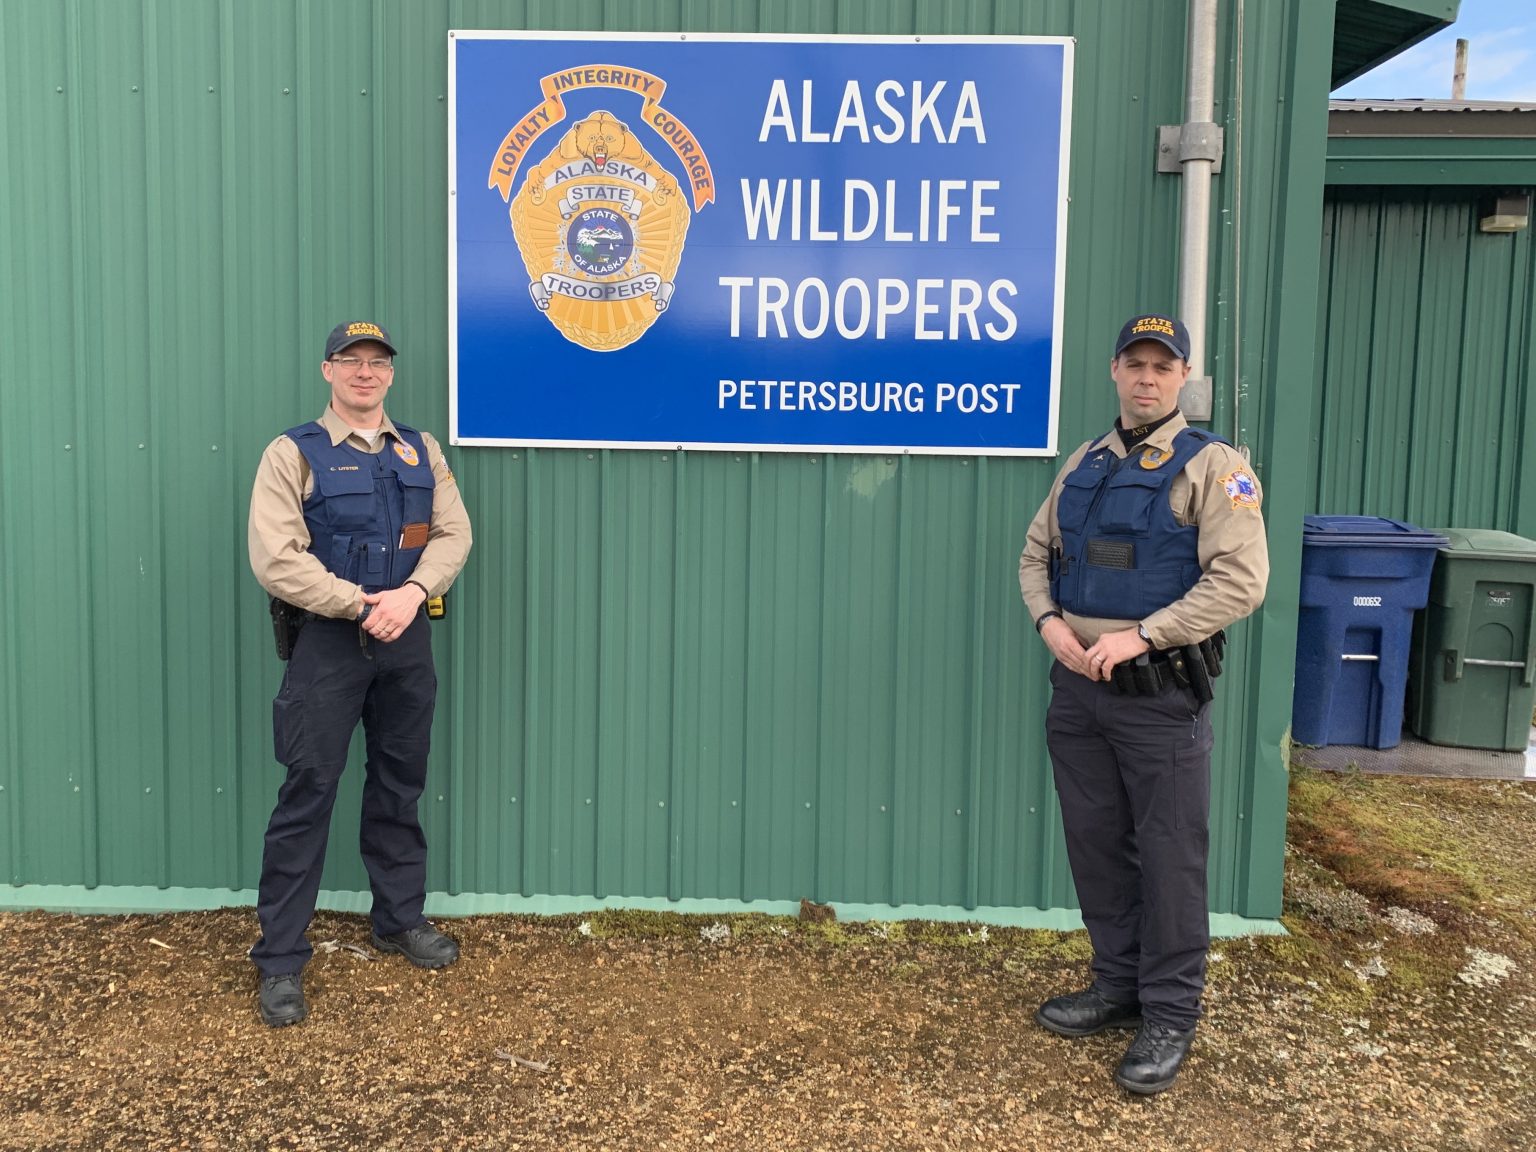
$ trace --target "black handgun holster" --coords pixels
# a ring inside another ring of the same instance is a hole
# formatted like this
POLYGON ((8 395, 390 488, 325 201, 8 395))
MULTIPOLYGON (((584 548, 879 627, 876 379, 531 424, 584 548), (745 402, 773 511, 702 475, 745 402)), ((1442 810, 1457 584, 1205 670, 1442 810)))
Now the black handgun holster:
POLYGON ((275 597, 269 600, 269 610, 272 620, 276 651, 280 660, 286 661, 291 657, 298 634, 304 622, 304 615, 301 610, 275 597))

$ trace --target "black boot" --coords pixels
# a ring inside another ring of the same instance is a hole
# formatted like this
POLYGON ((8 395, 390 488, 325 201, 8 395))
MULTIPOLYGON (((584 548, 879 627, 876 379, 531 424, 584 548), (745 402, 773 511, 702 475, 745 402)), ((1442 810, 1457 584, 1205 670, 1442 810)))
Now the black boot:
POLYGON ((1088 1036, 1109 1028, 1136 1029, 1142 1025, 1140 1003, 1134 1000, 1127 1002, 1109 1000, 1094 987, 1079 992, 1049 999, 1037 1011, 1035 1019, 1042 1026, 1061 1035, 1072 1037, 1088 1036))
POLYGON ((1133 1093, 1147 1095, 1163 1091, 1172 1085, 1194 1039, 1195 1027, 1183 1031, 1148 1022, 1142 1026, 1115 1072, 1114 1079, 1120 1086, 1133 1093))
POLYGON ((302 986, 301 973, 287 973, 264 977, 260 980, 258 1003, 259 1013, 263 1022, 272 1027, 281 1027, 301 1022, 307 1015, 307 1006, 302 986))
POLYGON ((418 926, 389 936, 381 936, 375 931, 372 935, 372 945, 380 951, 403 954, 413 965, 423 968, 438 969, 453 964, 459 957, 459 949, 456 942, 436 930, 427 922, 418 926))

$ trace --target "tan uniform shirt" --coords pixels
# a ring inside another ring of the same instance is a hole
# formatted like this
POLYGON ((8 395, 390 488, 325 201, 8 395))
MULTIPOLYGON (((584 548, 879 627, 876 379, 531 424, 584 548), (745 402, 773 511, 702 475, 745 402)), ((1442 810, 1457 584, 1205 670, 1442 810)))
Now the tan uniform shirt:
MULTIPOLYGON (((251 567, 262 587, 271 595, 320 616, 349 619, 361 613, 364 593, 360 586, 333 575, 309 549, 311 541, 301 505, 314 489, 310 468, 295 440, 281 434, 263 452, 254 483, 249 513, 248 542, 251 567)), ((435 481, 428 541, 410 578, 424 585, 430 597, 446 591, 463 567, 472 543, 471 525, 454 478, 434 437, 424 431, 422 435, 435 481)), ((328 405, 318 422, 329 432, 333 446, 347 441, 351 447, 367 452, 371 449, 328 405)), ((390 439, 402 440, 388 416, 383 417, 378 451, 389 450, 390 439)))
MULTIPOLYGON (((1153 647, 1159 649, 1198 642, 1253 612, 1264 598, 1269 570, 1266 537, 1260 507, 1261 491, 1254 473, 1238 451, 1224 444, 1212 444, 1194 456, 1170 484, 1169 500, 1177 523, 1199 527, 1198 554, 1202 575, 1194 587, 1180 599, 1139 621, 1092 618, 1063 612, 1065 621, 1087 647, 1105 633, 1145 625, 1153 647), (1241 472, 1252 480, 1252 496, 1244 495, 1231 478, 1241 472)), ((1117 431, 1077 448, 1057 475, 1050 494, 1030 524, 1019 568, 1020 588, 1032 619, 1060 607, 1051 599, 1047 566, 1051 542, 1059 537, 1056 509, 1065 478, 1089 451, 1106 446, 1122 460, 1127 453, 1117 431)), ((1135 449, 1139 453, 1151 447, 1171 452, 1174 436, 1188 424, 1182 414, 1176 414, 1135 449)))

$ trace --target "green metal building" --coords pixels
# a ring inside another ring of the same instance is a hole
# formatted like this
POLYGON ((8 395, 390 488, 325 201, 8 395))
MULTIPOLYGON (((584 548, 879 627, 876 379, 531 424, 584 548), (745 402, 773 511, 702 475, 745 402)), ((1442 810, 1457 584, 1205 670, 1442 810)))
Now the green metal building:
POLYGON ((1318 385, 1313 395, 1312 508, 1325 513, 1384 515, 1429 527, 1483 527, 1536 537, 1536 466, 1525 464, 1524 447, 1536 441, 1536 385, 1531 344, 1536 334, 1536 251, 1529 226, 1532 187, 1536 187, 1536 105, 1417 101, 1335 101, 1330 108, 1319 320, 1318 385))
MULTIPOLYGON (((271 753, 270 701, 280 677, 261 592, 245 564, 245 507, 258 454, 275 433, 320 411, 326 394, 316 368, 325 331, 344 314, 382 319, 404 346, 390 410, 440 434, 447 428, 446 39, 449 28, 1074 36, 1076 45, 1060 444, 1068 451, 1114 416, 1108 346, 1125 314, 1176 302, 1182 176, 1158 172, 1160 126, 1183 123, 1187 0, 633 0, 267 0, 8 0, 0 14, 0 484, 6 495, 0 526, 0 868, 0 906, 128 910, 252 902, 264 825, 282 774, 271 753)), ((432 847, 429 911, 567 910, 602 902, 786 912, 801 896, 836 903, 846 915, 929 916, 1068 926, 1077 922, 1043 738, 1047 661, 1016 591, 1017 552, 1060 461, 1025 458, 448 448, 476 528, 476 548, 435 639, 442 685, 424 820, 432 847)), ((1301 518, 1339 478, 1332 446, 1317 439, 1319 278, 1330 88, 1451 21, 1457 0, 1216 0, 1214 120, 1226 134, 1207 224, 1209 426, 1248 449, 1264 484, 1274 570, 1266 606, 1236 631, 1220 693, 1212 805, 1211 904, 1218 928, 1266 925, 1279 915, 1301 518)), ((360 773, 350 771, 337 807, 325 887, 331 907, 366 907, 366 879, 354 853, 360 773)))

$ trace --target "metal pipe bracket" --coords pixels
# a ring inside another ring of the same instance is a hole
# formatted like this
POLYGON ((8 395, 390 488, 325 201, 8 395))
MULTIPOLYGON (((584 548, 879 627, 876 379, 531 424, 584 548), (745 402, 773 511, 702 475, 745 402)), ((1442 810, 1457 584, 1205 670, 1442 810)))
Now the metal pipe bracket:
POLYGON ((1179 125, 1161 125, 1158 129, 1157 173, 1180 173, 1184 163, 1196 160, 1209 160, 1213 162, 1212 172, 1221 172, 1224 151, 1224 128, 1213 122, 1192 122, 1179 125))

